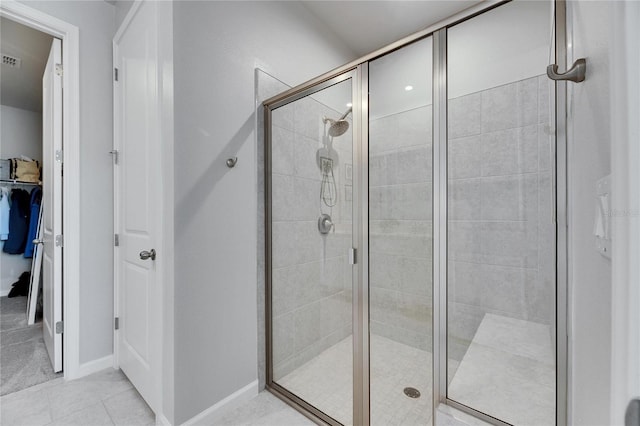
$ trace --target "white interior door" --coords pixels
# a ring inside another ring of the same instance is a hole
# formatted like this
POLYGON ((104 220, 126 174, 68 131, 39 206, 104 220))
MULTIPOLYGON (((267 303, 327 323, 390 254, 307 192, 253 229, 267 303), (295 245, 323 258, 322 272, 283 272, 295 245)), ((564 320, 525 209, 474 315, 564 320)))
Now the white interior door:
POLYGON ((43 239, 44 253, 42 262, 43 276, 43 327, 44 341, 55 372, 62 371, 62 214, 62 162, 60 157, 62 150, 62 55, 61 40, 54 38, 43 77, 43 230, 43 239), (56 160, 56 152, 60 153, 56 160))
POLYGON ((154 411, 157 407, 160 378, 160 290, 157 284, 155 253, 158 228, 158 208, 160 141, 160 113, 158 94, 157 9, 155 2, 146 1, 134 6, 131 20, 125 20, 114 41, 114 57, 118 75, 114 85, 116 138, 115 184, 116 232, 120 243, 115 249, 118 328, 116 334, 118 365, 154 411))

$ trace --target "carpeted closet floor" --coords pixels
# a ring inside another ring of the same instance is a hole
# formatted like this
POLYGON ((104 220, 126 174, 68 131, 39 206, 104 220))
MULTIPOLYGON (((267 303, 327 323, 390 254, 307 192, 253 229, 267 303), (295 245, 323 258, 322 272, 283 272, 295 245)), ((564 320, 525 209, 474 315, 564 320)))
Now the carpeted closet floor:
POLYGON ((6 395, 62 376, 62 373, 54 373, 44 344, 41 319, 37 319, 36 324, 31 326, 27 325, 26 311, 27 297, 18 297, 12 298, 0 297, 0 395, 6 395))

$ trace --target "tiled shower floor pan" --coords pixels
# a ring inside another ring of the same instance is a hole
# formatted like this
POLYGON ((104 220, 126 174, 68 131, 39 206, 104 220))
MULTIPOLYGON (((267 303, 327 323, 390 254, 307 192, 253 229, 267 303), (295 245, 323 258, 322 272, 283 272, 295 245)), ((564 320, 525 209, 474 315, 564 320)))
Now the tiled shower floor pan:
MULTIPOLYGON (((542 325, 489 314, 485 316, 467 352, 460 363, 450 359, 450 393, 461 397, 460 402, 495 413, 516 425, 535 425, 553 424, 554 401, 555 395, 553 388, 555 372, 553 368, 549 335, 542 325), (513 345, 505 345, 500 339, 508 337, 513 345), (524 395, 518 401, 517 395, 524 395)), ((432 413, 432 387, 431 382, 432 354, 376 335, 372 335, 370 343, 371 351, 371 424, 378 426, 404 425, 408 426, 430 424, 432 413), (413 387, 420 392, 420 398, 409 398, 404 392, 405 387, 413 387)), ((276 382, 343 424, 352 425, 352 342, 351 335, 276 382)))
MULTIPOLYGON (((432 358, 431 353, 410 347, 383 337, 372 335, 370 344, 371 350, 371 425, 424 425, 431 417, 432 398, 431 385, 432 358), (422 395, 416 399, 405 396, 404 389, 409 386, 418 389, 422 395)), ((287 389, 344 424, 352 424, 352 342, 349 336, 277 382, 287 389)))

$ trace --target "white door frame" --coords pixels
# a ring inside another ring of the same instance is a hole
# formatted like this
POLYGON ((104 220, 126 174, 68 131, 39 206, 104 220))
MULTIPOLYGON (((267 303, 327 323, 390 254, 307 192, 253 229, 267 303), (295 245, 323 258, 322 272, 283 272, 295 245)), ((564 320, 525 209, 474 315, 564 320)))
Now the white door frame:
POLYGON ((63 315, 64 323, 63 346, 63 363, 64 379, 70 380, 81 376, 79 349, 79 322, 80 302, 79 297, 80 257, 80 198, 79 137, 80 133, 79 104, 79 32, 78 27, 13 0, 1 0, 0 5, 0 15, 11 20, 61 39, 63 48, 63 148, 63 157, 65 176, 63 180, 63 204, 64 208, 63 221, 64 236, 63 273, 63 315))
MULTIPOLYGON (((159 29, 157 44, 158 62, 157 97, 158 101, 157 108, 162 121, 159 129, 161 173, 158 184, 161 189, 158 193, 157 208, 158 223, 156 241, 158 257, 155 261, 156 267, 156 284, 160 292, 160 315, 162 322, 153 330, 158 334, 161 350, 159 368, 156 374, 161 375, 158 406, 154 408, 158 424, 172 424, 173 413, 174 373, 173 361, 174 327, 173 291, 174 286, 174 157, 173 64, 173 25, 172 4, 168 2, 157 2, 157 24, 159 29)), ((144 2, 149 0, 137 0, 133 4, 113 38, 113 68, 119 68, 118 45, 125 31, 144 2)), ((121 146, 119 113, 120 99, 119 91, 114 83, 113 89, 114 127, 113 150, 119 150, 121 146)), ((120 287, 117 262, 118 256, 114 248, 114 310, 116 318, 120 310, 119 301, 120 287)), ((114 171, 114 233, 119 229, 118 205, 116 193, 118 187, 118 173, 114 171)), ((119 368, 118 341, 118 330, 113 330, 114 354, 113 358, 114 368, 119 368)))

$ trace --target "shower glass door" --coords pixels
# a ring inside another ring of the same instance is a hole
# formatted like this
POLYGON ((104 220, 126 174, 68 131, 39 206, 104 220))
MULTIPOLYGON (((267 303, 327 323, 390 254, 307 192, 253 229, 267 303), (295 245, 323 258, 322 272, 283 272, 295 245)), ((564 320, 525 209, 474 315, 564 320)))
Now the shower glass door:
POLYGON ((565 260, 561 244, 566 244, 565 227, 556 225, 556 200, 567 196, 563 178, 556 195, 556 153, 559 177, 566 176, 564 134, 556 135, 556 119, 565 120, 555 109, 555 85, 545 76, 546 65, 554 62, 552 1, 515 1, 476 5, 465 20, 458 18, 377 53, 265 101, 267 384, 269 389, 305 413, 332 425, 426 425, 452 407, 496 425, 566 425, 566 342, 555 335, 565 336, 565 260))
POLYGON ((432 37, 427 37, 377 59, 369 63, 369 138, 368 142, 369 184, 369 315, 370 425, 429 425, 432 414, 432 138, 432 37))
POLYGON ((448 399, 512 425, 554 425, 556 420, 556 320, 554 170, 555 113, 553 84, 544 73, 551 57, 551 1, 513 1, 447 29, 448 134, 447 147, 448 201, 447 339, 449 380, 447 394, 448 399))
POLYGON ((267 213, 270 252, 267 279, 270 332, 268 339, 268 380, 270 388, 285 395, 328 422, 352 423, 353 405, 352 272, 348 254, 354 243, 352 236, 353 162, 352 79, 348 73, 317 88, 311 88, 306 95, 271 110, 270 145, 266 148, 268 193, 270 197, 267 213))

